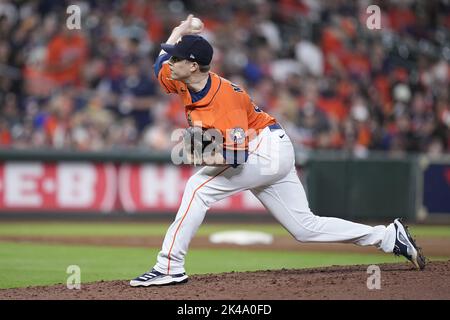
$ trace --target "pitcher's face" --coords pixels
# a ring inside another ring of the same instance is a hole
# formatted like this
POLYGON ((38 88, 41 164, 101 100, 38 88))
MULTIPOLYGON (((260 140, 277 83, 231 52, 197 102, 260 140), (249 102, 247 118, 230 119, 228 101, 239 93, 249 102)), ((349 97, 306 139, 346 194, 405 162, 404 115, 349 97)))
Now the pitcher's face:
POLYGON ((173 80, 177 80, 182 81, 190 77, 193 71, 195 71, 195 64, 197 63, 185 59, 173 56, 168 60, 169 67, 171 71, 171 77, 173 80))

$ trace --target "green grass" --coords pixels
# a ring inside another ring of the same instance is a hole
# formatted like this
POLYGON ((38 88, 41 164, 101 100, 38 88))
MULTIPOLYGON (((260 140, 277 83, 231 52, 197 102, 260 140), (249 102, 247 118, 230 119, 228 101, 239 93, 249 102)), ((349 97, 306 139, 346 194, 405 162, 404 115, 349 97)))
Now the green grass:
MULTIPOLYGON (((158 249, 127 248, 72 245, 72 246, 0 242, 0 288, 6 288, 65 283, 69 275, 66 271, 69 265, 78 265, 81 269, 81 283, 105 280, 128 280, 142 273, 155 264, 158 249)), ((186 268, 189 274, 197 274, 289 268, 301 268, 337 265, 370 264, 398 262, 406 262, 389 254, 367 254, 296 252, 238 250, 230 249, 191 249, 187 257, 186 268)), ((433 257, 432 260, 442 260, 446 257, 433 257)))
MULTIPOLYGON (((154 264, 159 248, 145 248, 74 245, 52 245, 32 243, 0 242, 0 288, 4 288, 65 283, 68 276, 66 270, 69 265, 77 265, 81 267, 81 277, 82 283, 102 280, 129 279, 144 272, 154 264)), ((186 268, 189 274, 215 273, 235 271, 245 271, 288 268, 301 268, 337 265, 370 264, 400 262, 405 260, 388 254, 380 254, 375 249, 373 254, 307 252, 287 252, 270 250, 264 251, 255 251, 240 249, 191 249, 187 257, 186 268)), ((170 223, 84 223, 38 222, 34 223, 8 222, 0 224, 0 236, 161 236, 161 241, 170 223)), ((267 232, 279 236, 288 234, 279 224, 211 224, 207 223, 201 226, 197 235, 206 236, 214 232, 228 230, 250 230, 267 232)), ((450 226, 426 226, 419 225, 410 227, 414 236, 439 237, 450 238, 450 226)), ((446 260, 450 257, 428 257, 432 260, 446 260)))
MULTIPOLYGON (((169 223, 48 223, 17 223, 2 223, 0 226, 0 236, 92 236, 163 236, 168 228, 169 223)), ((279 224, 203 224, 196 235, 201 235, 206 236, 218 231, 231 230, 249 230, 266 232, 277 236, 284 235, 288 235, 287 231, 279 224)), ((439 237, 446 237, 450 238, 450 226, 430 226, 414 225, 409 228, 414 236, 439 237)))

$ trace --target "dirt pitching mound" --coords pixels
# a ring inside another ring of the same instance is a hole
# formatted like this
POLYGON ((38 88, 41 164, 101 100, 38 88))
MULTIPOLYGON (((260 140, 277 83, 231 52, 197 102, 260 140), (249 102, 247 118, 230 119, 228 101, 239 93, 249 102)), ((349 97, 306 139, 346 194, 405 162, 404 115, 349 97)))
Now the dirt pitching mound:
POLYGON ((389 264, 381 264, 381 288, 369 290, 367 286, 368 279, 372 274, 367 273, 368 265, 346 266, 336 266, 323 268, 292 270, 283 269, 252 272, 236 272, 217 274, 191 275, 187 284, 160 287, 134 288, 130 287, 127 280, 119 281, 104 281, 82 284, 80 290, 70 290, 63 284, 49 286, 6 289, 0 290, 0 299, 84 299, 88 300, 101 299, 115 299, 126 300, 130 299, 151 300, 224 300, 233 299, 256 300, 261 299, 265 300, 332 299, 450 299, 450 261, 430 262, 424 271, 416 271, 409 263, 389 264))

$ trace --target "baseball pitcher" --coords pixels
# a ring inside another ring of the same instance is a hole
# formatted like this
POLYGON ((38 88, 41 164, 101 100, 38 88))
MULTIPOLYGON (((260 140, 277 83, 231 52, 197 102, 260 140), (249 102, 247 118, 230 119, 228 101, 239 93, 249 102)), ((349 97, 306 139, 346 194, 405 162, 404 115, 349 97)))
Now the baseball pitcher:
POLYGON ((166 43, 161 44, 162 51, 156 61, 154 71, 164 92, 179 95, 184 106, 189 127, 186 131, 184 140, 187 162, 204 166, 188 180, 175 220, 168 229, 154 267, 140 276, 130 281, 130 286, 142 286, 163 285, 186 282, 188 278, 184 267, 185 257, 191 240, 201 224, 209 207, 220 200, 245 190, 250 190, 295 239, 301 242, 339 242, 352 243, 363 246, 373 246, 385 252, 405 256, 418 269, 425 268, 425 258, 399 218, 389 225, 368 226, 336 218, 315 216, 310 210, 305 192, 296 172, 294 150, 289 137, 275 118, 259 109, 242 88, 210 71, 213 49, 206 39, 200 36, 201 28, 194 28, 192 24, 193 15, 189 15, 186 20, 174 29, 166 43), (208 146, 205 141, 213 143, 212 152, 203 152, 208 146))

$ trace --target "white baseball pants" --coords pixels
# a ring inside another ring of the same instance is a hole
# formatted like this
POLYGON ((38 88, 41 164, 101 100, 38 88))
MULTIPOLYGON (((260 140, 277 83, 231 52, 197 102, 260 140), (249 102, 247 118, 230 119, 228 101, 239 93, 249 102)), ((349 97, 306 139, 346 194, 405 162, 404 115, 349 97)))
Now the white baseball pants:
POLYGON ((374 246, 385 252, 393 252, 395 240, 395 229, 392 223, 386 227, 381 225, 373 227, 336 218, 320 217, 313 214, 310 210, 304 189, 296 173, 294 149, 289 138, 282 129, 271 130, 266 127, 249 145, 249 156, 246 163, 235 168, 231 167, 203 167, 188 180, 176 218, 167 231, 161 250, 158 255, 155 269, 160 272, 168 274, 176 274, 185 272, 184 263, 189 244, 202 222, 207 211, 213 203, 244 190, 250 190, 262 203, 267 209, 287 230, 294 238, 301 242, 348 242, 363 246, 374 246))

